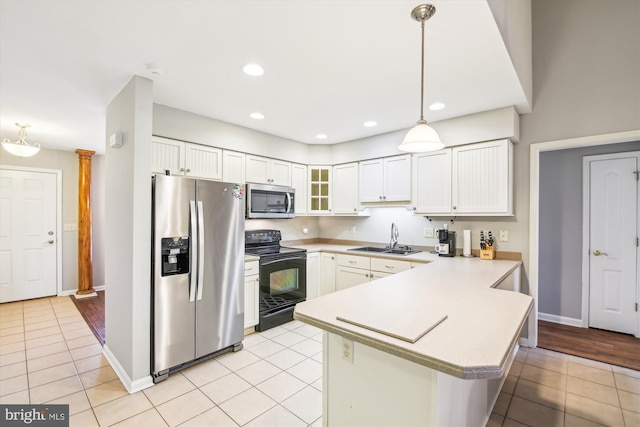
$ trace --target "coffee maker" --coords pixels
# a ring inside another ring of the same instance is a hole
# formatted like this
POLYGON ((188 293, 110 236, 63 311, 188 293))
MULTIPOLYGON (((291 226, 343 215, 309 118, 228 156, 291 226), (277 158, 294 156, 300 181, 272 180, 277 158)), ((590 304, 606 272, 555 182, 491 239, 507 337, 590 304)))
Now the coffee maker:
POLYGON ((437 232, 439 243, 436 247, 436 252, 441 256, 452 257, 456 255, 456 231, 450 231, 446 228, 442 229, 438 229, 437 232))

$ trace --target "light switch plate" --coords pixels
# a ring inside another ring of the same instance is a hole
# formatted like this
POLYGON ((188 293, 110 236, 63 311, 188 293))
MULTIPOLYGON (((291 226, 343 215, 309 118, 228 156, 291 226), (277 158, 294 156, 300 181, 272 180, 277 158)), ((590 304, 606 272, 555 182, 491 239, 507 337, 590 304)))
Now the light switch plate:
POLYGON ((427 238, 434 238, 435 236, 435 232, 433 227, 425 227, 424 230, 424 237, 427 238))
POLYGON ((499 239, 500 242, 507 242, 508 240, 508 231, 506 230, 500 230, 499 239))

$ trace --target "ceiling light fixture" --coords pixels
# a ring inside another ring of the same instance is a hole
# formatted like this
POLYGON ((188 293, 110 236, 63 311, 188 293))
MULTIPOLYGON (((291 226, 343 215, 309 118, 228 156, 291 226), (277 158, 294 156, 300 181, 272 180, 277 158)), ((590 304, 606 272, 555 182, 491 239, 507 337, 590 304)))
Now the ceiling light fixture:
POLYGON ((28 124, 23 125, 19 123, 15 123, 20 129, 18 133, 19 140, 15 142, 11 142, 8 138, 4 138, 2 142, 3 148, 11 154, 16 156, 23 157, 28 157, 32 156, 36 154, 40 151, 40 144, 29 145, 26 141, 26 128, 31 126, 28 124))
POLYGON ((327 135, 325 134, 317 134, 316 137, 318 139, 326 139, 327 137, 327 135))
POLYGON ((444 144, 441 141, 436 131, 431 127, 427 123, 424 119, 423 109, 424 105, 424 36, 425 22, 435 14, 435 6, 428 4, 416 6, 411 13, 411 17, 415 20, 421 22, 422 41, 421 64, 421 93, 420 118, 412 129, 406 135, 402 143, 398 148, 403 151, 410 152, 417 152, 434 151, 444 148, 444 144))
POLYGON ((428 109, 432 111, 436 111, 444 109, 446 106, 444 103, 440 102, 436 102, 429 105, 428 109))
POLYGON ((365 123, 364 121, 364 126, 367 127, 373 127, 377 126, 377 122, 373 121, 366 121, 365 123))
POLYGON ((243 69, 244 73, 250 76, 256 77, 261 76, 264 74, 264 70, 260 65, 251 63, 244 66, 243 69))
POLYGON ((250 116, 252 119, 261 120, 265 118, 265 117, 262 113, 256 112, 252 113, 251 112, 250 116))

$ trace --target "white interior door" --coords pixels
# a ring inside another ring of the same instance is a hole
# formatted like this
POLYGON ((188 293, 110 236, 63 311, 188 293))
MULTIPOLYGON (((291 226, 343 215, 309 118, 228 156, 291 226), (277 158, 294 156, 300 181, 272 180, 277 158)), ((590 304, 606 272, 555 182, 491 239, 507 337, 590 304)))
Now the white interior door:
POLYGON ((588 159, 589 173, 589 326, 602 329, 631 334, 635 334, 638 315, 637 310, 637 292, 638 184, 637 179, 640 153, 635 152, 604 156, 594 156, 588 159))
POLYGON ((4 169, 0 170, 0 302, 7 302, 56 295, 57 291, 57 229, 57 173, 4 169))

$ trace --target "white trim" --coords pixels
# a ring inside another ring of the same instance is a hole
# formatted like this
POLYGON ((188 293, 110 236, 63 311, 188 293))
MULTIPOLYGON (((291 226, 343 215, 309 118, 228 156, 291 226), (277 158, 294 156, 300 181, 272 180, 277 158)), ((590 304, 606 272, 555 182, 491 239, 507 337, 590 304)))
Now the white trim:
POLYGON ((541 320, 560 324, 577 327, 588 327, 583 325, 583 320, 579 319, 567 317, 544 313, 538 313, 539 320, 541 320))
MULTIPOLYGON (((528 332, 528 340, 533 348, 537 345, 538 293, 538 259, 539 237, 539 158, 541 152, 574 148, 636 141, 640 140, 640 130, 630 131, 576 138, 530 144, 530 207, 529 230, 529 276, 530 294, 534 299, 534 310, 529 319, 528 332)), ((638 327, 640 329, 640 315, 638 327)))
POLYGON ((56 294, 61 296, 62 288, 62 262, 63 254, 62 250, 63 244, 62 221, 62 170, 16 166, 10 165, 0 165, 0 170, 12 170, 30 172, 46 173, 55 174, 56 178, 56 259, 56 294))
POLYGON ((108 361, 122 383, 130 394, 132 394, 150 387, 154 385, 152 377, 149 375, 137 380, 131 380, 126 371, 119 362, 106 343, 103 347, 103 354, 108 361))

